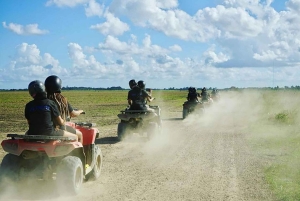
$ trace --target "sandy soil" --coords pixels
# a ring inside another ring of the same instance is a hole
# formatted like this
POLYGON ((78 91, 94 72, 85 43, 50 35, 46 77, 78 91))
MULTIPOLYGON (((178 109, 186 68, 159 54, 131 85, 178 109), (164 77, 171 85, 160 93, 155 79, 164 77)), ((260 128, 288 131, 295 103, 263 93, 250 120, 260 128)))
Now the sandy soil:
POLYGON ((275 200, 264 180, 261 165, 263 163, 247 144, 246 133, 243 133, 245 122, 237 115, 236 119, 228 118, 216 118, 212 121, 203 120, 211 118, 192 114, 186 120, 181 120, 181 112, 170 118, 163 119, 163 130, 162 134, 149 141, 139 135, 135 135, 121 142, 116 141, 116 126, 101 128, 101 135, 96 144, 101 147, 104 158, 101 177, 96 181, 88 181, 83 184, 80 194, 74 197, 60 197, 56 192, 53 186, 34 182, 25 184, 21 190, 12 188, 8 183, 6 190, 2 190, 0 198, 4 200, 70 200, 75 201, 83 200, 87 201, 98 200, 106 201, 117 200, 205 200, 221 200, 236 201, 249 200, 254 201, 275 200))

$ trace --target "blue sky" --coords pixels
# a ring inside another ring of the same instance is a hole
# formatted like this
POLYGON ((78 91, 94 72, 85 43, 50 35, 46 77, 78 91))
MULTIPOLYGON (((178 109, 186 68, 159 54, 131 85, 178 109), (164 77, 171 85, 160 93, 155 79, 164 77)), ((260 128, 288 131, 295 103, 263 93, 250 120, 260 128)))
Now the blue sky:
POLYGON ((62 80, 64 86, 106 87, 115 86, 128 87, 128 81, 133 78, 137 80, 144 80, 149 88, 188 87, 186 86, 227 88, 232 86, 241 87, 256 87, 291 86, 300 85, 300 14, 300 0, 251 0, 204 0, 198 1, 176 0, 41 0, 1 0, 0 5, 0 89, 27 88, 29 82, 36 79, 44 81, 48 75, 58 75, 62 80))

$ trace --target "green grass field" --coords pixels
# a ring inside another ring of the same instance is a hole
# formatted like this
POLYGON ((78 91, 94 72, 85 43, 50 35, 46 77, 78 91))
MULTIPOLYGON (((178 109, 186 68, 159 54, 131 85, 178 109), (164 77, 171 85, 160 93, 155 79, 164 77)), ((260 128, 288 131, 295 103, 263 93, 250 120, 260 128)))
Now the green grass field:
MULTIPOLYGON (((244 90, 221 92, 222 97, 228 101, 228 108, 234 107, 236 112, 232 115, 238 115, 247 120, 243 131, 248 134, 248 141, 255 153, 264 161, 263 166, 266 180, 269 184, 271 189, 278 198, 278 200, 300 200, 300 110, 299 106, 300 100, 300 91, 291 91, 253 90, 244 90)), ((76 121, 84 121, 93 122, 100 126, 116 126, 119 121, 117 114, 127 106, 127 91, 94 91, 63 91, 63 95, 68 98, 69 101, 74 108, 82 109, 87 113, 76 118, 76 121)), ((25 104, 32 99, 27 92, 0 92, 0 133, 4 134, 17 132, 21 133, 26 131, 27 125, 24 115, 25 104)), ((187 91, 157 90, 152 95, 156 98, 152 105, 159 105, 162 110, 162 118, 181 118, 182 104, 186 99, 187 91)))
MULTIPOLYGON (((127 95, 128 91, 91 91, 63 91, 63 94, 69 101, 74 108, 83 109, 86 113, 86 115, 82 115, 76 118, 76 120, 93 122, 100 126, 116 124, 119 122, 117 115, 120 110, 124 110, 127 106, 127 95)), ((24 114, 24 110, 26 103, 32 100, 28 92, 23 91, 19 92, 11 92, 0 92, 0 106, 1 110, 0 117, 1 133, 12 132, 22 132, 26 130, 28 126, 24 114)), ((156 91, 152 93, 156 99, 153 103, 153 105, 160 105, 163 111, 163 117, 169 117, 173 111, 181 111, 181 107, 186 98, 186 91, 156 91)))

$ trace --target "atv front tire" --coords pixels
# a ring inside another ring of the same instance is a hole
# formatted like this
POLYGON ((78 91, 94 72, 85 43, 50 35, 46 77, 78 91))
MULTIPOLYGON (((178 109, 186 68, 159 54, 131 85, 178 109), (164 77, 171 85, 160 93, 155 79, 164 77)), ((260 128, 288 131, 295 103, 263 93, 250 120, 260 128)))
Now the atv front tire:
POLYGON ((57 168, 56 177, 57 187, 58 185, 58 191, 63 195, 76 195, 78 194, 83 182, 83 166, 81 161, 78 157, 72 156, 66 156, 66 157, 62 159, 57 168))

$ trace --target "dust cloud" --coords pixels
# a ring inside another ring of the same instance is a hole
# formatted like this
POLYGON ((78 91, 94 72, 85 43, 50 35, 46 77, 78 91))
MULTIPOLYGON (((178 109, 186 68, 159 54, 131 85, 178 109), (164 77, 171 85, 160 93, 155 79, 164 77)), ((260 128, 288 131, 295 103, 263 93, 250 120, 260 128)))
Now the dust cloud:
MULTIPOLYGON (((179 125, 188 132, 190 127, 195 132, 220 132, 237 129, 240 130, 249 126, 260 120, 262 116, 262 109, 265 103, 263 103, 262 93, 253 91, 254 92, 230 92, 232 91, 221 94, 221 98, 210 105, 206 106, 204 113, 200 111, 195 111, 187 116, 187 118, 183 120, 179 118, 171 121, 178 121, 178 125, 179 125)), ((146 153, 155 153, 163 150, 166 146, 170 146, 170 144, 176 144, 176 141, 183 141, 186 135, 182 135, 182 130, 170 127, 163 122, 162 135, 157 136, 146 144, 143 148, 146 153)), ((182 114, 178 112, 178 117, 182 117, 182 114)), ((182 111, 182 108, 178 109, 182 111)))
MULTIPOLYGON (((255 141, 263 140, 273 138, 282 138, 288 135, 293 130, 299 128, 291 126, 287 128, 275 122, 276 113, 294 111, 299 101, 292 98, 291 94, 287 94, 286 92, 278 92, 259 90, 245 90, 243 91, 229 91, 222 93, 220 99, 212 104, 206 107, 204 113, 196 111, 188 115, 186 119, 182 120, 182 108, 178 108, 180 112, 177 112, 179 118, 172 120, 166 120, 163 122, 162 135, 159 135, 144 144, 141 148, 145 155, 145 157, 150 157, 149 160, 154 159, 159 153, 166 153, 176 149, 180 142, 187 141, 185 133, 190 132, 194 132, 199 134, 204 132, 208 133, 220 133, 229 132, 246 134, 250 138, 255 141), (167 123, 171 121, 175 121, 178 127, 167 123)), ((294 117, 296 121, 300 119, 298 112, 294 112, 294 117)), ((163 112, 164 105, 161 106, 163 112)))

